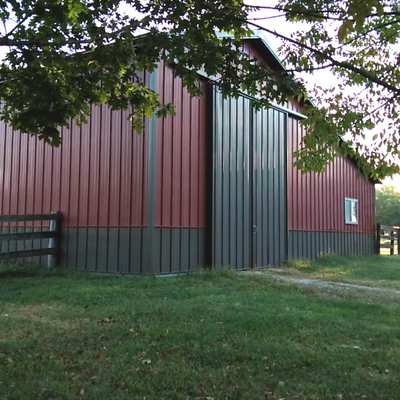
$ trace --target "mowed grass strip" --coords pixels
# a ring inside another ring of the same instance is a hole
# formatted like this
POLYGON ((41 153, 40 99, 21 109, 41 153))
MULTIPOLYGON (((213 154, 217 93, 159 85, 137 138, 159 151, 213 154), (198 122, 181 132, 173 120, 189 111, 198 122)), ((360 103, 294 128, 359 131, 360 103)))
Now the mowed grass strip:
POLYGON ((297 399, 398 399, 400 383, 400 339, 399 308, 397 304, 367 304, 359 299, 333 299, 317 295, 313 290, 275 282, 266 276, 228 272, 205 273, 173 279, 137 278, 110 276, 98 276, 82 273, 50 272, 16 268, 3 268, 0 272, 0 399, 297 399))
POLYGON ((273 273, 282 273, 286 275, 292 275, 297 278, 315 279, 333 281, 400 290, 400 256, 366 256, 362 257, 356 256, 348 257, 328 256, 322 257, 317 261, 296 261, 290 262, 281 270, 272 270, 273 273))

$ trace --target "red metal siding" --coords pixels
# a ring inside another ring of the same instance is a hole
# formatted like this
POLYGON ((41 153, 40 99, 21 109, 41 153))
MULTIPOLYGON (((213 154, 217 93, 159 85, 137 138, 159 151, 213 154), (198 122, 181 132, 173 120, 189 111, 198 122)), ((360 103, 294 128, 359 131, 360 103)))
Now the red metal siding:
MULTIPOLYGON (((70 198, 69 200, 70 192, 71 180, 71 147, 72 143, 71 138, 71 129, 63 129, 62 134, 63 140, 63 144, 61 148, 61 166, 62 170, 61 177, 60 205, 60 209, 68 220, 68 226, 76 226, 77 216, 70 215, 70 198), (65 177, 68 176, 68 179, 65 177)), ((45 144, 38 143, 39 146, 45 144)))
POLYGON ((14 132, 6 124, 0 123, 0 142, 4 147, 0 148, 0 215, 34 213, 47 213, 53 211, 61 211, 64 216, 63 226, 68 227, 136 227, 147 226, 147 200, 148 122, 144 133, 140 135, 133 131, 128 119, 128 112, 112 112, 105 106, 92 108, 92 114, 87 124, 80 126, 73 123, 70 129, 62 129, 63 145, 59 148, 52 148, 34 137, 14 132))
POLYGON ((375 186, 369 180, 362 175, 350 158, 338 157, 329 165, 323 174, 311 173, 304 175, 297 169, 293 167, 293 153, 299 149, 304 132, 297 118, 288 117, 288 142, 289 146, 288 163, 288 210, 289 230, 296 231, 343 232, 374 233, 375 229, 374 212, 375 186), (359 211, 359 225, 345 224, 345 197, 358 199, 359 211))
MULTIPOLYGON (((181 197, 181 181, 177 179, 173 180, 172 197, 172 204, 176 205, 172 208, 172 215, 171 217, 173 226, 180 226, 181 222, 181 204, 182 206, 181 197)), ((174 126, 176 132, 173 137, 173 147, 177 155, 182 153, 182 136, 183 118, 176 118, 174 126)), ((182 162, 181 157, 174 157, 172 163, 173 161, 173 167, 172 172, 173 176, 180 176, 182 167, 182 162)), ((174 79, 174 92, 181 93, 183 89, 183 87, 181 79, 174 79)), ((182 101, 176 101, 175 105, 176 107, 176 115, 182 115, 183 108, 182 101)))
POLYGON ((289 109, 296 112, 301 113, 302 113, 302 108, 301 104, 296 100, 298 99, 292 99, 288 101, 287 100, 286 107, 289 109))
POLYGON ((90 147, 91 149, 90 154, 89 177, 89 191, 88 195, 89 199, 88 219, 94 226, 98 224, 99 203, 98 199, 99 193, 99 179, 100 149, 101 138, 100 135, 100 110, 96 107, 92 107, 92 115, 90 121, 91 132, 90 139, 90 147))
POLYGON ((101 140, 100 145, 100 159, 101 161, 99 167, 99 209, 98 222, 99 226, 109 226, 109 216, 110 206, 109 202, 111 185, 110 178, 110 172, 111 164, 110 166, 111 146, 111 133, 110 124, 111 110, 102 108, 101 111, 99 136, 100 135, 101 140))
MULTIPOLYGON (((91 148, 90 138, 91 139, 90 133, 92 125, 92 121, 90 119, 87 124, 82 125, 80 135, 82 143, 79 150, 80 164, 80 179, 79 183, 80 187, 88 188, 89 189, 90 185, 90 163, 92 155, 91 152, 85 154, 85 150, 91 148)), ((79 206, 78 211, 78 220, 82 224, 87 226, 89 222, 88 212, 89 208, 89 190, 79 190, 79 194, 78 201, 79 206)))
POLYGON ((183 86, 181 79, 174 77, 173 68, 166 63, 161 63, 159 71, 159 91, 161 99, 166 103, 173 102, 176 107, 176 115, 158 121, 157 138, 157 192, 156 225, 160 227, 193 228, 204 228, 206 224, 205 217, 206 167, 206 150, 207 130, 206 95, 199 98, 191 96, 183 86))
POLYGON ((80 130, 80 127, 73 123, 71 127, 71 140, 70 151, 68 155, 70 164, 69 167, 70 174, 69 193, 69 214, 70 218, 69 223, 72 225, 77 226, 79 223, 79 211, 80 207, 79 200, 80 185, 81 167, 81 157, 80 150, 82 138, 80 130))
POLYGON ((10 128, 7 125, 5 128, 5 132, 7 139, 7 146, 5 150, 5 164, 9 167, 4 169, 4 178, 3 185, 4 189, 3 194, 3 209, 6 214, 10 214, 10 203, 11 187, 12 165, 13 141, 14 137, 12 136, 10 128))
MULTIPOLYGON (((131 204, 132 194, 132 187, 138 187, 142 189, 143 185, 137 184, 137 179, 135 179, 135 174, 141 174, 143 170, 139 167, 143 164, 143 162, 137 167, 140 171, 132 170, 133 163, 138 159, 143 160, 143 145, 137 142, 138 149, 133 147, 134 137, 139 135, 125 134, 121 134, 121 140, 120 169, 120 175, 118 179, 120 181, 119 206, 119 217, 121 221, 126 220, 131 222, 131 216, 133 211, 131 207, 127 207, 126 204, 131 204), (130 153, 124 149, 133 149, 134 153, 130 153), (142 150, 142 153, 136 154, 137 150, 142 150)), ((128 132, 132 129, 130 123, 128 120, 128 112, 122 112, 121 131, 124 132, 128 132)), ((142 210, 142 192, 137 193, 133 193, 133 198, 136 198, 138 208, 142 210)), ((133 221, 134 224, 142 225, 142 222, 139 217, 139 221, 133 221)))

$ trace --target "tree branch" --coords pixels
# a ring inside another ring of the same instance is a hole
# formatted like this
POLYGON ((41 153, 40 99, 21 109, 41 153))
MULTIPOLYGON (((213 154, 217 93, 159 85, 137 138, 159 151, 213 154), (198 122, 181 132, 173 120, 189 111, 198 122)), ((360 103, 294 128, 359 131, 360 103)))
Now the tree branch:
POLYGON ((281 18, 285 16, 282 14, 280 15, 275 15, 266 17, 250 18, 248 19, 253 21, 264 20, 268 20, 272 19, 281 18))
MULTIPOLYGON (((78 45, 93 44, 93 38, 88 38, 84 40, 72 39, 67 39, 63 41, 59 41, 55 42, 47 41, 36 39, 25 40, 13 39, 8 38, 9 34, 5 35, 7 36, 0 37, 0 47, 7 46, 15 47, 46 46, 54 46, 58 48, 65 46, 74 45, 78 45)), ((132 28, 137 29, 147 29, 141 26, 141 25, 148 21, 149 17, 144 17, 140 20, 134 20, 120 29, 116 31, 109 32, 103 35, 101 39, 105 40, 114 39, 120 34, 126 31, 131 32, 132 28)))
POLYGON ((331 64, 326 64, 322 66, 306 68, 301 68, 295 69, 297 68, 291 69, 284 69, 286 70, 281 72, 283 73, 292 72, 312 72, 314 71, 326 69, 335 66, 333 63, 329 63, 331 64))
POLYGON ((318 10, 312 11, 304 9, 299 9, 293 10, 288 8, 284 8, 268 6, 261 6, 245 5, 248 7, 257 9, 261 9, 278 11, 289 14, 302 15, 328 20, 336 20, 343 21, 347 19, 343 13, 336 12, 330 11, 326 11, 318 10), (329 13, 336 15, 342 15, 342 17, 337 17, 329 16, 329 13))
POLYGON ((379 78, 375 75, 363 69, 357 67, 348 62, 344 62, 336 60, 331 56, 323 52, 312 47, 297 41, 291 38, 273 31, 253 22, 247 22, 253 26, 260 30, 267 32, 283 40, 303 48, 324 59, 331 62, 335 66, 349 70, 356 73, 372 82, 373 82, 383 87, 400 95, 400 88, 399 88, 388 83, 379 78))
POLYGON ((3 36, 3 38, 7 38, 8 37, 19 28, 22 24, 26 22, 28 18, 30 18, 33 14, 33 12, 28 14, 11 29, 10 32, 6 33, 7 34, 3 36))
MULTIPOLYGON (((322 19, 328 20, 347 21, 355 21, 354 18, 349 18, 348 13, 338 12, 340 11, 318 10, 296 9, 269 6, 251 5, 246 4, 246 7, 257 9, 272 10, 294 15, 302 15, 322 19)), ((369 14, 364 17, 366 18, 380 18, 383 16, 400 16, 400 11, 392 11, 388 12, 384 12, 379 14, 369 14)), ((387 26, 390 22, 386 24, 387 26)))
POLYGON ((364 119, 368 117, 376 112, 380 109, 391 103, 391 102, 395 100, 395 96, 392 96, 392 97, 388 99, 377 107, 371 111, 366 114, 363 118, 364 119))

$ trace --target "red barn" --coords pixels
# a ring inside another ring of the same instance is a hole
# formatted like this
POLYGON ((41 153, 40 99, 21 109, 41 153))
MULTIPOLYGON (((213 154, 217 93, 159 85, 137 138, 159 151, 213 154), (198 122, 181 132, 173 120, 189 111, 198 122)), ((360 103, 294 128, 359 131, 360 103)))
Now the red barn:
MULTIPOLYGON (((279 265, 288 259, 315 258, 324 253, 349 254, 372 254, 375 250, 374 183, 364 176, 353 161, 344 157, 336 159, 324 173, 303 175, 293 167, 292 153, 297 150, 304 132, 299 122, 304 117, 298 104, 294 100, 288 107, 274 106, 267 110, 255 111, 252 106, 252 99, 244 95, 238 99, 224 99, 206 77, 203 81, 204 96, 193 98, 174 75, 172 66, 162 61, 155 73, 145 75, 148 85, 159 92, 162 100, 176 104, 176 116, 147 120, 143 135, 135 134, 127 118, 128 112, 110 110, 107 106, 95 107, 87 124, 62 130, 62 148, 53 148, 28 135, 16 132, 2 122, 0 126, 1 147, 0 152, 0 215, 63 212, 61 263, 65 268, 117 273, 146 274, 186 272, 209 266, 245 269, 257 266, 279 265)), ((255 36, 244 41, 244 49, 251 55, 263 58, 274 68, 283 68, 275 54, 263 38, 255 36)), ((4 226, 3 233, 48 229, 39 223, 4 226)), ((23 243, 3 242, 2 251, 41 246, 36 240, 23 243)))

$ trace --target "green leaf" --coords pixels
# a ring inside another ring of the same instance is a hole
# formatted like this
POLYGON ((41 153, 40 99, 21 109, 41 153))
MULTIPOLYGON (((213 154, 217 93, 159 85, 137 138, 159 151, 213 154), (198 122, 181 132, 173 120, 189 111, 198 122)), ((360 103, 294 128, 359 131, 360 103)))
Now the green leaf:
POLYGON ((100 100, 102 104, 103 102, 103 104, 107 102, 108 100, 108 96, 106 92, 101 92, 100 95, 100 100))
POLYGON ((338 38, 340 43, 345 43, 346 41, 349 30, 353 27, 353 21, 347 20, 340 26, 338 33, 338 38))

